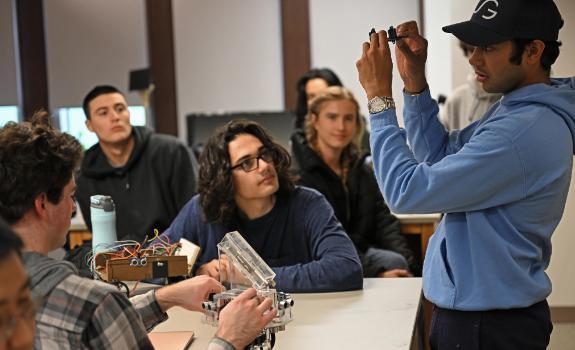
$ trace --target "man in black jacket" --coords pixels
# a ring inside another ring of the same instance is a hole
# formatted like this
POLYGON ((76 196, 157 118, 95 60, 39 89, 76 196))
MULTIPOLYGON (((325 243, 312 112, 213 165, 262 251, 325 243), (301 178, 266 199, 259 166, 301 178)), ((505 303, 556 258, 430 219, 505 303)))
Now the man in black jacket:
POLYGON ((133 127, 130 123, 130 116, 126 100, 122 93, 113 86, 97 86, 86 95, 83 104, 88 129, 97 135, 99 142, 85 152, 78 179, 77 198, 84 218, 91 231, 90 208, 90 196, 98 194, 111 196, 116 206, 116 220, 117 236, 118 240, 131 239, 142 242, 146 236, 152 237, 154 230, 164 231, 176 216, 179 211, 195 192, 195 181, 190 153, 187 147, 172 136, 157 134, 144 127, 133 127))

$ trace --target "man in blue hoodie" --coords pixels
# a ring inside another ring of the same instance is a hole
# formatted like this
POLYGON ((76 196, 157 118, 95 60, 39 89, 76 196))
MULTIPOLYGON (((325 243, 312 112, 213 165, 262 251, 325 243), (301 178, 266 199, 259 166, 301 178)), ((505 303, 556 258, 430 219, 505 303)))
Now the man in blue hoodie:
POLYGON ((551 283, 545 272, 551 256, 551 236, 562 216, 570 183, 575 129, 575 79, 550 79, 550 69, 559 54, 558 33, 564 22, 552 0, 481 0, 470 20, 442 28, 475 48, 469 60, 479 81, 487 92, 502 93, 503 97, 479 120, 462 130, 447 134, 439 121, 437 104, 430 96, 425 75, 427 41, 419 35, 416 22, 398 25, 396 54, 398 70, 404 83, 404 120, 410 147, 406 144, 405 133, 398 125, 392 95, 392 62, 386 31, 371 34, 369 43, 363 43, 363 54, 357 63, 360 81, 368 96, 372 132, 370 141, 378 183, 390 208, 396 213, 420 213, 443 212, 445 216, 429 244, 424 265, 423 280, 425 297, 435 304, 430 340, 433 349, 546 349, 552 328, 546 297, 551 293, 551 283))

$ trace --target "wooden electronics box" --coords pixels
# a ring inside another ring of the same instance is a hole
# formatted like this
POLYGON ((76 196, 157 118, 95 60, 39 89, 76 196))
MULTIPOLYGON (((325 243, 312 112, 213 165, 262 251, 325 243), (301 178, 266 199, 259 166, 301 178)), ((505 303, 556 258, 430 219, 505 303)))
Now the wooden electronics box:
POLYGON ((141 258, 114 258, 114 255, 109 253, 98 253, 95 258, 96 270, 99 274, 102 280, 107 282, 122 281, 136 281, 159 278, 182 276, 188 276, 188 264, 186 256, 149 256, 141 258))

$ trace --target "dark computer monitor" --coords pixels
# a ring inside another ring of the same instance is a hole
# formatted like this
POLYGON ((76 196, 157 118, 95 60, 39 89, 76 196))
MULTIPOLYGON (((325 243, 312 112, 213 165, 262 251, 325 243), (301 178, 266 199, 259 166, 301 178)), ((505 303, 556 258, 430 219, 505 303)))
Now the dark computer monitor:
POLYGON ((129 72, 129 91, 138 91, 147 90, 151 83, 150 71, 148 67, 143 69, 133 70, 129 72))

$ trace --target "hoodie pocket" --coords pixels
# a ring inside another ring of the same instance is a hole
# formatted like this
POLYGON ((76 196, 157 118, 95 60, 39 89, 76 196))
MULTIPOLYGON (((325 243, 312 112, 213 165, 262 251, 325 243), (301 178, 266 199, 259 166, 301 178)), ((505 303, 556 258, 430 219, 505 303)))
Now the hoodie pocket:
POLYGON ((446 287, 448 287, 454 290, 455 286, 452 272, 449 263, 447 255, 447 244, 445 238, 441 241, 440 246, 441 259, 442 265, 441 274, 440 279, 441 277, 441 283, 446 287))

